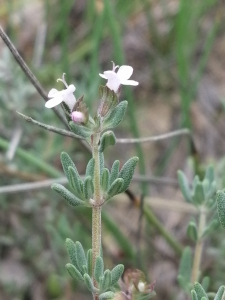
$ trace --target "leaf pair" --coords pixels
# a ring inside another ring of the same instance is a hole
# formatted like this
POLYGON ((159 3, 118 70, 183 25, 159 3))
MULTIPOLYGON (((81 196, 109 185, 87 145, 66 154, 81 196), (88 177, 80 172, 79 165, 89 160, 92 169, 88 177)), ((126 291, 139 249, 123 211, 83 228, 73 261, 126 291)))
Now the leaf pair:
POLYGON ((98 282, 99 286, 100 293, 102 293, 113 287, 118 281, 123 273, 124 269, 124 266, 121 264, 118 265, 111 270, 111 271, 108 269, 104 271, 104 264, 103 260, 101 256, 96 257, 96 261, 94 271, 94 277, 97 282, 98 282))
POLYGON ((70 205, 75 206, 85 205, 89 205, 89 201, 92 196, 94 192, 94 187, 92 179, 94 175, 94 161, 92 158, 88 163, 86 171, 86 177, 83 182, 80 177, 76 167, 72 160, 67 153, 63 152, 61 154, 61 160, 64 172, 69 182, 69 184, 73 190, 74 194, 72 193, 63 186, 59 184, 54 183, 51 188, 61 195, 70 205))
POLYGON ((215 180, 213 167, 211 166, 207 168, 203 181, 200 181, 199 177, 197 176, 196 175, 192 183, 192 188, 189 186, 187 178, 183 172, 182 171, 178 171, 178 180, 181 190, 182 193, 186 201, 192 203, 196 206, 206 205, 206 206, 210 207, 214 204, 211 200, 211 199, 215 193, 216 189, 216 185, 215 180))
MULTIPOLYGON (((207 294, 204 289, 200 283, 196 282, 194 285, 194 289, 191 290, 191 294, 192 300, 209 300, 209 298, 207 294)), ((224 298, 225 286, 221 286, 218 290, 216 296, 215 295, 214 300, 223 300, 224 298)))
POLYGON ((129 186, 133 176, 136 165, 138 161, 138 157, 132 157, 124 164, 121 170, 119 170, 120 164, 119 160, 116 160, 113 164, 111 170, 111 174, 107 168, 104 168, 103 171, 101 179, 101 188, 105 199, 108 200, 114 196, 125 191, 126 191, 129 186))

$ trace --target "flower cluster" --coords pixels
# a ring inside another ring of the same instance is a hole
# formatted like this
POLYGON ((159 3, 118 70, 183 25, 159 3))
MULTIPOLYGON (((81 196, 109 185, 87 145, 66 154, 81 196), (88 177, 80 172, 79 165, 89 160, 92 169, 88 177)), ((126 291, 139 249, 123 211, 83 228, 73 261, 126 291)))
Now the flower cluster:
MULTIPOLYGON (((82 124, 85 119, 83 112, 75 110, 76 99, 74 93, 76 89, 73 84, 69 85, 67 83, 65 80, 65 73, 63 73, 63 78, 56 81, 62 81, 66 88, 60 91, 54 88, 49 91, 48 96, 50 99, 44 104, 48 108, 52 108, 64 102, 70 110, 71 114, 71 118, 75 123, 82 124)), ((133 72, 133 68, 130 66, 124 65, 120 67, 116 66, 113 62, 113 70, 105 71, 104 74, 98 74, 103 78, 107 80, 106 86, 111 90, 117 93, 121 85, 130 85, 137 86, 139 83, 133 80, 129 80, 133 72)))

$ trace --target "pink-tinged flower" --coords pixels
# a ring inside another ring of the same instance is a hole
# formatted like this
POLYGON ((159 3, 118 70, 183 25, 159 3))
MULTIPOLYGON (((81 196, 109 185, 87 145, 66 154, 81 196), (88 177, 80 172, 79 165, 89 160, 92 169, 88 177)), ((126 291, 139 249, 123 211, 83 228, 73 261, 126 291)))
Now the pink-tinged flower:
POLYGON ((71 115, 71 117, 73 121, 74 122, 78 124, 80 124, 85 123, 85 119, 86 119, 84 114, 81 112, 77 111, 73 111, 71 115))
POLYGON ((113 70, 111 71, 105 71, 104 74, 99 74, 101 77, 108 80, 106 85, 107 87, 115 92, 117 92, 119 88, 120 85, 131 85, 136 86, 139 84, 138 82, 133 80, 129 80, 133 72, 133 68, 130 66, 124 65, 120 67, 115 65, 113 61, 113 70), (116 71, 117 68, 119 68, 117 72, 116 71))
POLYGON ((68 85, 65 80, 65 73, 63 73, 63 75, 62 79, 57 79, 57 83, 58 81, 62 81, 64 84, 66 88, 65 90, 59 91, 56 89, 51 89, 48 94, 48 97, 52 99, 48 100, 45 104, 45 107, 50 108, 54 107, 63 102, 65 102, 72 112, 72 110, 76 102, 76 99, 73 93, 76 89, 74 85, 68 85))

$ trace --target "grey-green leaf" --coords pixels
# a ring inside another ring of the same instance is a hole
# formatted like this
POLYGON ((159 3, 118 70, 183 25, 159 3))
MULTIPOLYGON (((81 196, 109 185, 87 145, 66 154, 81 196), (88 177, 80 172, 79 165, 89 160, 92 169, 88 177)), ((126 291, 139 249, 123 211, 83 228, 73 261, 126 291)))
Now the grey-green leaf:
POLYGON ((179 282, 181 286, 184 290, 189 283, 191 278, 192 264, 192 255, 190 247, 185 247, 185 248, 183 251, 181 259, 179 268, 178 275, 180 278, 179 282))
POLYGON ((106 148, 110 146, 112 146, 116 144, 116 139, 115 134, 111 131, 106 131, 102 136, 100 140, 100 142, 99 151, 101 152, 105 151, 106 148))
POLYGON ((198 299, 202 299, 204 297, 208 300, 208 297, 206 293, 200 283, 196 282, 194 285, 194 289, 197 295, 198 299))
POLYGON ((124 100, 125 101, 120 102, 106 117, 103 122, 103 128, 105 129, 114 128, 120 124, 120 123, 123 119, 127 108, 128 102, 124 100))
POLYGON ((71 277, 74 279, 82 281, 84 280, 82 275, 75 266, 69 263, 67 265, 66 263, 66 268, 71 277))
POLYGON ((112 284, 112 277, 111 272, 110 270, 106 270, 104 273, 102 282, 100 288, 101 291, 104 291, 110 288, 112 284))
POLYGON ((80 184, 81 180, 79 175, 77 171, 76 173, 76 170, 70 166, 69 166, 68 170, 69 176, 69 181, 71 186, 75 192, 75 193, 78 197, 82 197, 81 185, 80 184))
POLYGON ((196 184, 192 198, 194 204, 196 205, 200 205, 204 202, 205 198, 203 183, 201 182, 200 182, 196 184))
POLYGON ((92 179, 93 178, 89 176, 85 178, 83 188, 84 186, 84 195, 86 200, 90 200, 90 199, 92 196, 94 191, 94 187, 92 179))
POLYGON ((218 191, 216 197, 217 204, 217 208, 219 219, 220 222, 223 228, 225 228, 225 192, 223 191, 218 191))
POLYGON ((191 294, 192 300, 198 300, 198 298, 197 294, 195 290, 191 290, 191 294))
POLYGON ((79 270, 79 268, 77 260, 76 249, 76 245, 71 239, 67 238, 66 241, 66 246, 68 254, 73 265, 79 270))
POLYGON ((101 256, 98 256, 96 259, 94 271, 94 277, 97 281, 98 282, 99 282, 99 278, 103 276, 104 268, 104 264, 103 260, 101 256))
POLYGON ((192 200, 190 188, 186 177, 184 173, 183 172, 179 170, 177 174, 178 174, 178 180, 180 188, 184 198, 187 202, 191 202, 192 200))
POLYGON ((108 169, 106 168, 104 168, 103 171, 101 178, 101 188, 103 192, 107 192, 109 188, 109 180, 110 174, 108 169))
POLYGON ((92 133, 92 132, 93 131, 88 128, 82 125, 77 124, 72 121, 70 122, 69 123, 70 129, 73 130, 71 131, 82 138, 86 138, 85 139, 90 137, 92 133))
POLYGON ((78 176, 79 176, 78 172, 74 163, 70 157, 66 152, 62 152, 61 155, 61 161, 63 168, 65 174, 68 180, 69 181, 70 181, 69 172, 69 167, 72 167, 75 171, 77 175, 78 176))
POLYGON ((63 186, 61 184, 55 183, 53 184, 52 184, 51 188, 63 197, 70 205, 74 207, 79 206, 83 206, 84 204, 84 202, 80 199, 78 198, 63 186))
POLYGON ((119 194, 124 184, 124 180, 121 178, 117 178, 112 184, 109 189, 107 193, 107 199, 109 199, 118 194, 119 194))
POLYGON ((80 270, 84 271, 83 266, 87 266, 87 261, 83 247, 80 242, 77 241, 76 244, 76 257, 79 268, 79 270, 80 270))
POLYGON ((99 300, 102 300, 113 299, 115 294, 113 292, 109 291, 104 293, 103 293, 99 295, 99 300))
POLYGON ((116 284, 122 275, 124 270, 124 266, 121 264, 118 265, 112 269, 111 273, 112 279, 111 278, 112 282, 112 286, 116 284))
POLYGON ((220 224, 218 219, 215 219, 211 221, 211 222, 204 230, 201 237, 203 238, 204 237, 208 235, 219 227, 220 224))
POLYGON ((218 290, 218 291, 214 299, 215 300, 222 300, 225 298, 223 296, 225 292, 225 286, 221 286, 218 290))
POLYGON ((121 161, 118 160, 114 161, 114 162, 111 169, 110 180, 110 185, 118 178, 119 170, 120 162, 121 161))
POLYGON ((86 273, 85 273, 83 277, 84 279, 84 281, 89 291, 93 293, 94 291, 95 293, 96 289, 93 284, 91 277, 86 273))
POLYGON ((87 271, 90 276, 92 273, 92 249, 89 249, 87 253, 87 271))
POLYGON ((124 181, 123 187, 122 187, 120 192, 124 192, 129 186, 133 176, 135 168, 139 159, 138 157, 132 157, 124 164, 118 176, 118 177, 123 179, 124 181))
POLYGON ((93 179, 94 175, 94 170, 95 162, 94 158, 91 158, 88 163, 86 169, 86 177, 91 176, 93 179))
POLYGON ((198 235, 197 228, 195 223, 191 221, 192 222, 189 222, 187 229, 187 235, 192 241, 196 242, 198 239, 198 235))

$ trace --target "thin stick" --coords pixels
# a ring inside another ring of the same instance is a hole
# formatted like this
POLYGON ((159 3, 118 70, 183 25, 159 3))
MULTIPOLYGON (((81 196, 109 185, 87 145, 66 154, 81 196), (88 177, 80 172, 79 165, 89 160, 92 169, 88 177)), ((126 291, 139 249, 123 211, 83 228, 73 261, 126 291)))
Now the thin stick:
POLYGON ((41 127, 45 129, 46 130, 57 133, 61 135, 62 135, 74 138, 83 139, 79 136, 78 136, 72 132, 59 128, 45 124, 35 120, 30 117, 23 114, 19 112, 16 112, 21 116, 25 119, 25 120, 41 127))
POLYGON ((183 128, 185 129, 181 129, 177 130, 167 133, 156 136, 141 138, 134 138, 126 139, 120 138, 122 139, 116 139, 117 143, 125 144, 140 143, 149 142, 158 141, 160 140, 169 138, 181 135, 191 135, 191 133, 189 129, 183 128))

